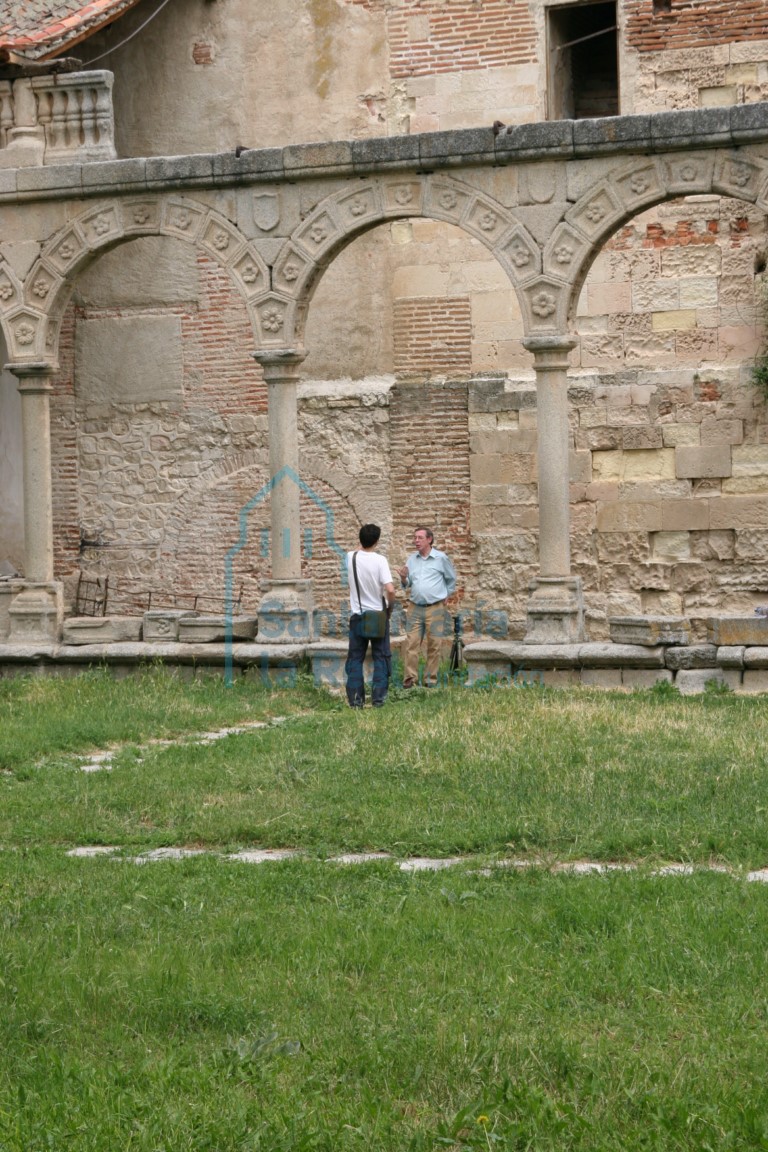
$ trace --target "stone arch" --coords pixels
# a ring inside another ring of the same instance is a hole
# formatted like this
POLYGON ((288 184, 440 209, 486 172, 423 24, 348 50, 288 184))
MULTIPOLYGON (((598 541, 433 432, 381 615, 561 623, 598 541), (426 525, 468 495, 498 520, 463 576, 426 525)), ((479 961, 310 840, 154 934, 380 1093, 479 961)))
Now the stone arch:
POLYGON ((22 283, 6 262, 0 263, 0 321, 13 362, 57 362, 61 321, 77 275, 100 254, 130 240, 145 236, 159 235, 188 242, 211 256, 228 274, 251 312, 251 302, 262 294, 270 283, 269 269, 255 248, 229 220, 203 203, 179 195, 154 196, 149 195, 112 200, 84 210, 44 243, 40 255, 22 283))
POLYGON ((621 165, 588 188, 565 214, 562 222, 555 228, 544 250, 544 270, 551 273, 557 263, 565 264, 571 273, 566 279, 567 298, 563 320, 570 329, 580 293, 592 263, 604 244, 617 229, 642 212, 666 201, 690 195, 715 194, 758 205, 768 213, 768 159, 733 149, 678 153, 657 157, 636 157, 631 164, 621 165))
MULTIPOLYGON (((248 499, 269 483, 269 469, 263 449, 254 448, 216 461, 191 483, 186 488, 169 512, 162 537, 153 550, 153 560, 165 570, 171 569, 181 550, 181 543, 190 530, 190 524, 204 499, 216 490, 250 473, 255 477, 248 499)), ((333 495, 337 515, 357 526, 363 522, 377 495, 378 487, 373 481, 359 483, 315 456, 311 456, 302 467, 302 479, 310 489, 321 491, 333 495)), ((230 545, 235 542, 237 534, 237 520, 231 523, 230 545)), ((249 547, 258 547, 257 538, 253 537, 249 542, 249 547)))
POLYGON ((486 193, 445 174, 425 175, 408 174, 398 178, 386 177, 362 179, 325 198, 285 241, 273 266, 271 291, 254 302, 254 321, 260 348, 302 346, 307 315, 312 296, 323 274, 339 253, 361 234, 389 221, 411 217, 423 217, 452 224, 479 241, 491 252, 504 269, 526 315, 535 296, 532 287, 541 279, 541 249, 517 215, 486 193))

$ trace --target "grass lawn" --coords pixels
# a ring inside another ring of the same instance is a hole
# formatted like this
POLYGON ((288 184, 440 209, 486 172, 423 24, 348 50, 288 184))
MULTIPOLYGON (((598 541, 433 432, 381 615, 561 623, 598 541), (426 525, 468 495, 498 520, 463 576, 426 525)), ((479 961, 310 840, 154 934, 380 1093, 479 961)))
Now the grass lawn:
POLYGON ((432 1152, 437 1149, 727 1150, 768 1148, 768 1082, 763 1071, 768 1007, 768 889, 744 879, 744 869, 767 866, 768 702, 757 698, 504 689, 413 692, 382 710, 356 713, 302 681, 289 692, 210 680, 188 683, 154 672, 119 684, 99 673, 66 680, 0 680, 0 1149, 5 1152, 71 1149, 81 1152, 327 1152, 432 1152), (341 851, 384 849, 396 856, 474 854, 465 864, 438 872, 404 873, 394 860, 344 867, 323 858, 341 851), (551 872, 548 862, 583 858, 633 862, 638 870, 580 877, 551 872), (227 851, 253 846, 302 848, 307 857, 258 866, 227 859, 227 851), (149 742, 273 718, 282 721, 208 744, 149 742), (163 845, 208 846, 210 853, 181 861, 135 864, 135 853, 163 845), (653 870, 662 859, 727 864, 730 871, 666 877, 653 870), (67 848, 101 843, 120 847, 117 857, 71 858, 67 848), (114 746, 110 771, 82 772, 88 754, 114 746), (510 858, 537 861, 528 869, 492 866, 510 858))

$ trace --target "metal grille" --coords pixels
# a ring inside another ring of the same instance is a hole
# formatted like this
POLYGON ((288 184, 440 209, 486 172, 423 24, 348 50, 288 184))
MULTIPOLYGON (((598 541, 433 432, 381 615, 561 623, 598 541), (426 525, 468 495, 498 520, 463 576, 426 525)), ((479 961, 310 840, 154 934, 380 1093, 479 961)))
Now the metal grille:
MULTIPOLYGON (((108 577, 90 577, 79 574, 74 613, 79 616, 106 616, 108 612, 117 615, 141 615, 150 610, 170 609, 216 613, 225 611, 228 603, 226 597, 202 592, 170 592, 108 577)), ((232 610, 238 614, 242 608, 243 586, 241 586, 231 604, 232 610)))

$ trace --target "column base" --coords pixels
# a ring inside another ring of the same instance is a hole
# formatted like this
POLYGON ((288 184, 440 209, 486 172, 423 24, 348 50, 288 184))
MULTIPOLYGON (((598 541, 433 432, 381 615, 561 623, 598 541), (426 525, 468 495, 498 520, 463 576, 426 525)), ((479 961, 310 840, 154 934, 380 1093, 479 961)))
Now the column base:
POLYGON ((581 579, 577 577, 538 577, 530 586, 531 593, 527 606, 527 628, 524 640, 525 644, 559 644, 580 643, 585 640, 583 602, 581 579))
POLYGON ((31 582, 13 582, 13 588, 16 594, 12 600, 8 611, 9 621, 9 639, 11 643, 58 643, 61 637, 63 620, 63 585, 58 582, 35 583, 31 582))
POLYGON ((312 581, 307 579, 277 579, 271 581, 258 610, 258 639, 260 643, 290 644, 311 641, 313 637, 313 614, 312 581))
POLYGON ((11 128, 8 134, 8 141, 0 156, 0 168, 10 168, 40 166, 44 164, 45 148, 45 138, 43 128, 30 126, 11 128))

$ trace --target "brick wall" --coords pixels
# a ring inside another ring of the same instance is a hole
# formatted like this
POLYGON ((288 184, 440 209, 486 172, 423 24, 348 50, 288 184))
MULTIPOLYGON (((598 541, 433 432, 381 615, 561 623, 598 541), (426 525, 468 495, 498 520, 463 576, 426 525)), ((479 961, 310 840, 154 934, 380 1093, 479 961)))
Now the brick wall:
POLYGON ((399 299, 394 301, 394 366, 396 375, 429 374, 469 374, 471 370, 471 346, 472 330, 469 297, 425 298, 399 299))
POLYGON ((395 8, 378 0, 346 0, 346 2, 375 11, 386 10, 390 56, 390 72, 393 78, 433 75, 439 73, 493 68, 535 61, 536 32, 528 0, 441 0, 406 0, 395 8))
POLYGON ((667 13, 654 13, 653 0, 625 0, 626 44, 640 52, 655 52, 674 49, 707 48, 732 42, 768 39, 768 2, 762 0, 671 0, 671 11, 667 13))
POLYGON ((468 381, 433 380, 424 382, 399 382, 392 388, 390 412, 390 468, 393 524, 391 560, 399 566, 411 550, 413 529, 418 523, 433 527, 436 546, 450 555, 457 569, 460 596, 473 584, 473 564, 469 522, 469 466, 468 381))

